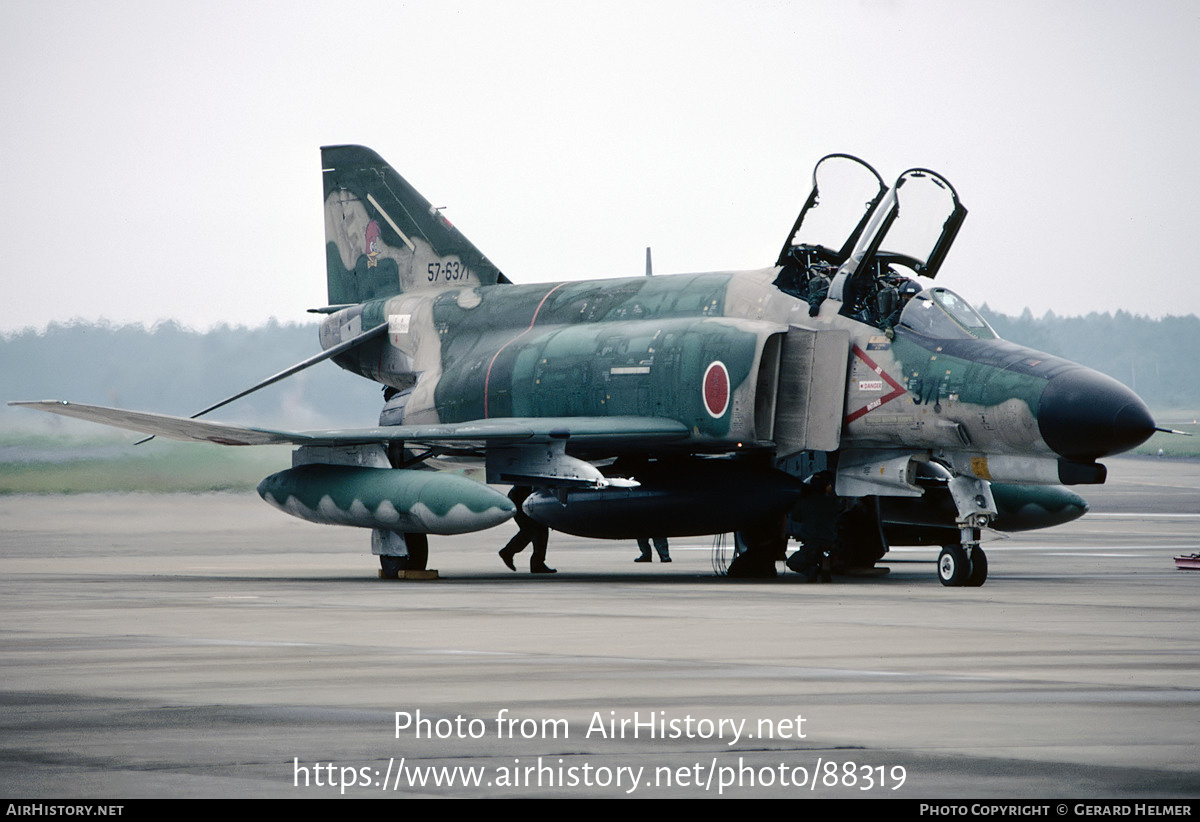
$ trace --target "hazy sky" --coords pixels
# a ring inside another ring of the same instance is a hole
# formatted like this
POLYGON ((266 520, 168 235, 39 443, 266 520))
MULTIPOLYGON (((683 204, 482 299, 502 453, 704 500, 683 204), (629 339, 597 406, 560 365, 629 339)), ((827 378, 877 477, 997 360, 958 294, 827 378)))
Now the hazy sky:
POLYGON ((3 282, 0 332, 74 318, 147 322, 170 317, 196 327, 303 318, 305 308, 325 304, 319 145, 360 142, 380 152, 516 282, 639 275, 650 245, 657 273, 758 268, 772 263, 808 190, 815 160, 834 150, 859 154, 891 179, 910 166, 932 167, 953 182, 971 213, 938 279, 973 302, 1008 312, 1075 314, 1122 309, 1149 315, 1200 313, 1200 276, 1191 260, 1200 172, 1197 144, 1200 84, 1200 6, 1193 2, 887 2, 410 2, 5 2, 0 7, 3 282))

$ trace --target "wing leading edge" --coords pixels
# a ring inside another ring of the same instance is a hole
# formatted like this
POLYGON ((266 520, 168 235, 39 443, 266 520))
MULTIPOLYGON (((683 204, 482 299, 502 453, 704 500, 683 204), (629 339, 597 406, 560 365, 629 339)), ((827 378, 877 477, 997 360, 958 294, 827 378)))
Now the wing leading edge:
POLYGON ((585 417, 485 419, 460 423, 303 431, 291 431, 245 426, 54 400, 9 402, 9 406, 19 406, 182 441, 209 442, 224 445, 347 445, 402 441, 435 444, 441 442, 463 445, 495 443, 545 442, 568 438, 575 444, 588 445, 610 444, 626 446, 671 442, 685 439, 690 435, 687 426, 675 420, 652 417, 585 417))

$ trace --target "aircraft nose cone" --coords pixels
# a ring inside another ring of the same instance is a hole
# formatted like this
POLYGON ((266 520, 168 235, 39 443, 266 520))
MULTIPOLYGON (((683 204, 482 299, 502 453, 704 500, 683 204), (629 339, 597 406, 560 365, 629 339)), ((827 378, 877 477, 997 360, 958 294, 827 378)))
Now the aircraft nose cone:
POLYGON ((1084 367, 1052 377, 1043 392, 1037 417, 1043 440, 1056 452, 1069 460, 1088 461, 1129 450, 1146 441, 1155 430, 1155 423, 1146 405, 1134 392, 1114 379, 1084 367))

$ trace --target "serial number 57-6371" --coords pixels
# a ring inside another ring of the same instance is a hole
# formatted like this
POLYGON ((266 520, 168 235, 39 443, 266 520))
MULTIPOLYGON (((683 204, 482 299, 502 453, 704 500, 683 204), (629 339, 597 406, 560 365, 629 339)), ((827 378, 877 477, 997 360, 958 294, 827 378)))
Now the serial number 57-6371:
POLYGON ((454 282, 468 279, 468 267, 458 260, 448 260, 439 262, 429 262, 427 269, 429 282, 435 282, 440 279, 446 282, 454 282))

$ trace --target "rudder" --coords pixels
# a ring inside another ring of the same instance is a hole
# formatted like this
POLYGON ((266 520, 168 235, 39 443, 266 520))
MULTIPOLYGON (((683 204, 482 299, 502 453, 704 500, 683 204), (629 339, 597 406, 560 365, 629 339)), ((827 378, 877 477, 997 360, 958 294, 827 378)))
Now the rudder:
POLYGON ((509 282, 501 272, 378 154, 363 146, 347 145, 321 148, 324 188, 328 297, 330 305, 353 304, 417 289, 485 285, 509 282))

